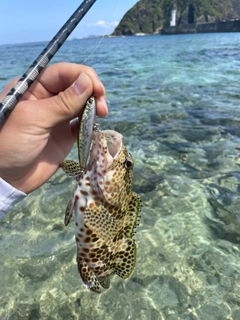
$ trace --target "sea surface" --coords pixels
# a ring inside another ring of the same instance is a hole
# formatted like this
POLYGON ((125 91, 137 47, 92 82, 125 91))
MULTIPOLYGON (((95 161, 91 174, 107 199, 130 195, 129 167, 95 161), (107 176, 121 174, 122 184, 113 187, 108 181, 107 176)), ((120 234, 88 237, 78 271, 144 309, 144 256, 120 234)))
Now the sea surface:
MULTIPOLYGON (((240 33, 226 33, 222 34, 209 34, 107 38, 99 43, 100 39, 66 41, 52 62, 64 61, 87 64, 97 71, 106 88, 109 114, 105 119, 97 119, 103 129, 109 128, 123 133, 125 143, 135 159, 133 190, 140 195, 143 202, 140 225, 135 236, 138 251, 136 265, 133 273, 126 281, 114 275, 109 289, 98 295, 90 292, 82 285, 77 269, 75 258, 76 253, 73 220, 67 228, 63 222, 66 205, 74 189, 74 183, 59 170, 47 183, 16 206, 0 223, 0 320, 26 319, 67 320, 76 319, 87 320, 146 320, 240 320, 240 33)), ((12 79, 23 73, 47 44, 42 42, 0 46, 0 90, 12 79)), ((77 158, 77 150, 75 146, 68 158, 77 158)))

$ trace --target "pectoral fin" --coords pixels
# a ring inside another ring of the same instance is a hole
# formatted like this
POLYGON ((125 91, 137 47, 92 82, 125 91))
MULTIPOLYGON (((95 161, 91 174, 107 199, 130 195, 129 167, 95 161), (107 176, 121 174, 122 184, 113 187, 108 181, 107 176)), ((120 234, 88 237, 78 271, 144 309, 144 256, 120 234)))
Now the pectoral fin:
POLYGON ((66 160, 59 164, 59 166, 70 178, 74 178, 75 180, 79 181, 80 178, 83 172, 83 168, 81 168, 79 164, 77 162, 70 160, 66 160))

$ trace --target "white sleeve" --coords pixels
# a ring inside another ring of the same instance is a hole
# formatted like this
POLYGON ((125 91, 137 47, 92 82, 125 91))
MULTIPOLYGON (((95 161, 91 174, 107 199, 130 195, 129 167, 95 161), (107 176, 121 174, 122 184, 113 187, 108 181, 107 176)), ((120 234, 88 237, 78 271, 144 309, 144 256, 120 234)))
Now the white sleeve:
POLYGON ((0 178, 0 221, 4 217, 6 212, 10 210, 14 205, 16 203, 20 201, 26 197, 27 195, 24 193, 16 189, 9 184, 7 182, 0 178))

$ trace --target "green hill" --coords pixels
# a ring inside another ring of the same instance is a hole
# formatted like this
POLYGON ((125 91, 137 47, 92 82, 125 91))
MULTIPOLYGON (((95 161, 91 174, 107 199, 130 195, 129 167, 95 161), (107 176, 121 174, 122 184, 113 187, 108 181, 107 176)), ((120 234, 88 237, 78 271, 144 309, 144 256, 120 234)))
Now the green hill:
POLYGON ((240 19, 240 0, 162 0, 140 0, 125 14, 113 33, 113 35, 133 35, 139 33, 156 34, 165 26, 169 26, 171 18, 171 11, 173 8, 177 9, 177 25, 182 24, 196 22, 202 23, 207 22, 214 22, 235 19, 240 19))

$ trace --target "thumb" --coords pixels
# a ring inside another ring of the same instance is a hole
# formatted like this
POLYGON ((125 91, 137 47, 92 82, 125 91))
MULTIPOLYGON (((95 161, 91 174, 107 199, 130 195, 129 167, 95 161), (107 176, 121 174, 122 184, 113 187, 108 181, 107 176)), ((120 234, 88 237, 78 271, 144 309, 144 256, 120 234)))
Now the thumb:
POLYGON ((85 73, 81 73, 75 82, 68 88, 65 91, 59 92, 56 96, 40 101, 44 103, 41 109, 42 116, 44 119, 46 126, 52 127, 64 121, 72 119, 80 114, 88 98, 92 95, 93 89, 93 85, 91 80, 85 73))

